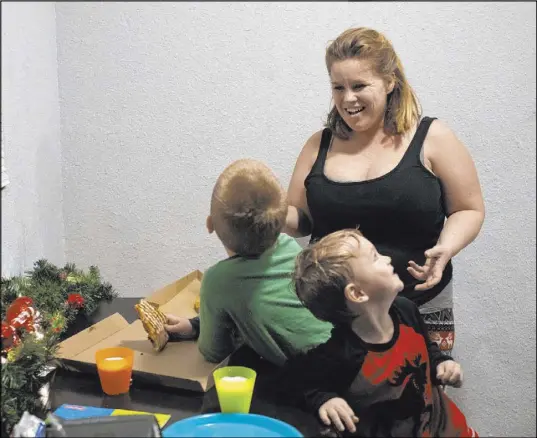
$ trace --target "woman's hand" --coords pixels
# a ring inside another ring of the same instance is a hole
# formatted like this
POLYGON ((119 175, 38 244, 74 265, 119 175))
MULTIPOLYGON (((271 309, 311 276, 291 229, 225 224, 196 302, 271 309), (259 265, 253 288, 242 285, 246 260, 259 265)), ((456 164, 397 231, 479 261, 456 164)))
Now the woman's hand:
POLYGON ((442 277, 445 267, 451 258, 452 257, 451 252, 445 245, 438 244, 425 252, 426 260, 423 266, 418 265, 413 261, 409 261, 408 272, 416 279, 425 282, 416 286, 415 285, 415 290, 427 290, 433 287, 439 283, 442 277))

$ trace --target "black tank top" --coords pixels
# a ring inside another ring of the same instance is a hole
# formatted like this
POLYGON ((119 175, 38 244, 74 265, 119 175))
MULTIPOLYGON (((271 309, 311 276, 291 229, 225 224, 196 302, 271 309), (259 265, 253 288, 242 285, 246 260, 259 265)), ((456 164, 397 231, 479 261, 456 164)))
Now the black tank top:
POLYGON ((323 131, 318 157, 305 181, 307 201, 313 221, 311 243, 330 233, 341 229, 358 227, 365 237, 375 245, 379 253, 390 256, 395 270, 405 285, 404 289, 400 294, 412 300, 418 305, 424 304, 439 294, 452 278, 452 265, 450 260, 444 271, 442 280, 435 287, 425 291, 415 291, 414 286, 419 283, 407 271, 408 261, 412 260, 421 265, 425 260, 424 251, 434 246, 437 242, 446 218, 442 186, 439 179, 425 168, 420 158, 421 148, 433 118, 423 117, 415 134, 404 156, 396 167, 385 175, 370 180, 355 182, 335 182, 325 176, 324 169, 327 153, 331 143, 332 133, 328 128, 323 131))

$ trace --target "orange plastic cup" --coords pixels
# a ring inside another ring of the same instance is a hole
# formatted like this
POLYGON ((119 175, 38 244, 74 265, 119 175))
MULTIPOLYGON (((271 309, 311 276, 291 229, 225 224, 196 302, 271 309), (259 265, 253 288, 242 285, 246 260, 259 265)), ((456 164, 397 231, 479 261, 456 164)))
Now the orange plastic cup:
POLYGON ((126 393, 129 391, 132 374, 134 354, 134 350, 124 347, 115 347, 98 350, 95 355, 97 368, 103 392, 109 395, 116 395, 126 393))

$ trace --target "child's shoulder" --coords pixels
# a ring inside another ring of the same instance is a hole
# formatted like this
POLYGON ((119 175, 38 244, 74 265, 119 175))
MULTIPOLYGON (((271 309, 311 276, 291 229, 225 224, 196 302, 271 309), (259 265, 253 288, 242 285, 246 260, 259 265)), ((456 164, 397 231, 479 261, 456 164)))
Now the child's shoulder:
POLYGON ((413 325, 419 323, 419 310, 416 304, 408 298, 397 296, 394 301, 392 306, 395 308, 401 319, 405 323, 413 325))
POLYGON ((286 250, 298 253, 298 252, 302 251, 302 248, 298 242, 295 238, 284 233, 280 233, 280 234, 274 247, 278 250, 286 250))
POLYGON ((204 271, 203 276, 201 280, 201 289, 205 291, 214 289, 216 284, 217 285, 223 281, 225 281, 225 278, 228 277, 228 271, 224 265, 226 260, 219 261, 212 265, 204 271))
POLYGON ((202 283, 208 284, 216 281, 216 282, 220 281, 224 278, 229 276, 228 261, 235 259, 240 257, 235 256, 225 259, 221 260, 215 263, 204 271, 202 279, 202 283))
MULTIPOLYGON (((271 262, 280 263, 282 258, 287 259, 292 259, 294 264, 294 260, 298 254, 302 251, 302 248, 296 239, 284 233, 280 233, 275 243, 268 249, 260 255, 255 257, 243 257, 238 255, 233 258, 240 260, 242 264, 250 262, 255 264, 259 261, 261 261, 263 265, 271 264, 271 262)), ((223 262, 219 262, 218 265, 223 262)))
POLYGON ((258 257, 250 258, 237 255, 218 261, 211 266, 204 272, 202 280, 202 288, 205 292, 215 290, 221 290, 223 284, 229 284, 242 279, 247 275, 251 273, 253 277, 260 277, 260 274, 266 274, 276 267, 280 272, 282 268, 289 270, 289 277, 294 266, 294 261, 296 257, 302 249, 297 240, 281 232, 274 246, 258 257))
POLYGON ((393 304, 396 308, 401 310, 407 313, 413 313, 418 310, 417 306, 414 302, 407 298, 401 296, 397 296, 394 301, 393 304))

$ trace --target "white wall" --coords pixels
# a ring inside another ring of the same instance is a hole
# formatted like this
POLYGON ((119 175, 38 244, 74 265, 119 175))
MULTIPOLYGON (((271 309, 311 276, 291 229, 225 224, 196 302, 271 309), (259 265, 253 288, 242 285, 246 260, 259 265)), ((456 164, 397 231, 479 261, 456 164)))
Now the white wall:
POLYGON ((10 183, 1 193, 2 209, 2 256, 1 268, 2 276, 17 275, 30 268, 37 259, 46 258, 54 264, 64 265, 64 228, 62 208, 62 187, 56 37, 55 3, 25 3, 3 2, 1 6, 2 12, 2 89, 1 95, 3 143, 5 162, 10 183))
POLYGON ((349 6, 353 19, 350 23, 375 27, 389 35, 404 63, 409 79, 418 93, 426 114, 436 116, 446 121, 469 148, 478 168, 487 210, 484 226, 478 239, 454 259, 454 283, 456 328, 455 355, 466 371, 466 384, 462 390, 448 390, 483 436, 536 436, 535 404, 536 360, 536 256, 535 180, 536 176, 536 44, 535 3, 440 3, 412 2, 407 4, 354 3, 349 6))
MULTIPOLYGON (((207 3, 61 3, 56 4, 61 118, 66 259, 80 265, 98 264, 104 275, 124 296, 140 296, 197 268, 204 269, 224 255, 215 237, 206 235, 203 227, 211 189, 217 175, 233 159, 249 156, 266 161, 287 185, 297 155, 305 139, 320 127, 329 105, 329 85, 323 62, 325 44, 351 25, 367 25, 385 32, 392 39, 428 115, 439 117, 449 123, 470 149, 479 170, 487 206, 487 220, 478 240, 455 259, 457 337, 455 354, 467 371, 465 388, 450 391, 482 436, 535 436, 535 69, 535 3, 207 3)), ((47 218, 31 204, 35 191, 61 200, 61 188, 51 184, 59 173, 51 164, 45 180, 36 179, 36 135, 23 109, 11 118, 11 137, 17 133, 24 148, 18 171, 9 152, 6 157, 14 194, 16 181, 30 170, 31 188, 17 194, 17 217, 25 222, 26 230, 3 210, 3 232, 8 224, 10 248, 24 237, 28 244, 53 233, 38 229, 38 224, 61 224, 61 217, 47 218)), ((4 3, 2 32, 21 34, 6 47, 32 46, 16 56, 19 71, 30 72, 19 58, 31 53, 40 60, 50 51, 51 28, 46 35, 36 35, 51 15, 46 2, 30 11, 18 5, 18 20, 4 26, 4 3), (18 25, 38 16, 42 18, 24 32, 18 25), (38 43, 47 50, 35 50, 38 43)), ((19 84, 7 102, 18 102, 29 86, 19 84)), ((48 95, 41 99, 25 99, 55 110, 54 99, 48 95)), ((28 96, 42 96, 43 89, 29 88, 28 96)), ((44 157, 52 162, 60 156, 56 149, 44 157)), ((42 78, 43 65, 30 83, 42 78)), ((2 271, 6 243, 2 241, 2 271)), ((23 81, 13 73, 11 81, 23 81)), ((2 191, 3 205, 9 193, 2 191)), ((50 236, 46 248, 53 247, 50 236)))
POLYGON ((219 173, 235 158, 250 156, 266 161, 287 184, 297 155, 306 137, 320 126, 323 115, 329 105, 328 84, 323 63, 323 51, 327 41, 345 27, 340 18, 347 15, 347 4, 314 4, 149 3, 65 3, 57 3, 59 74, 62 120, 63 168, 65 179, 65 218, 67 238, 67 259, 85 264, 97 261, 103 272, 124 295, 141 296, 195 269, 205 269, 225 254, 215 238, 206 234, 205 223, 212 187, 219 173))

